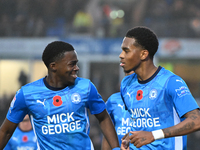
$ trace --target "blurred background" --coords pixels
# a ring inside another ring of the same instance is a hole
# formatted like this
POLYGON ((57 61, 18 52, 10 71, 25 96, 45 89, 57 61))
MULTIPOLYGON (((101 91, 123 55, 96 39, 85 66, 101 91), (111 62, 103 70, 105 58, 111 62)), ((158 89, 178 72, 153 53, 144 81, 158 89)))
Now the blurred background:
MULTIPOLYGON (((78 53, 79 65, 80 69, 79 76, 86 78, 90 78, 97 88, 105 101, 112 94, 119 91, 120 81, 125 76, 119 65, 119 55, 121 51, 121 42, 127 30, 135 26, 146 26, 152 29, 157 35, 160 43, 158 52, 156 55, 156 63, 170 70, 184 79, 188 85, 193 95, 199 104, 200 98, 200 4, 200 0, 117 0, 24 0, 0 0, 0 114, 0 125, 5 117, 10 103, 16 91, 23 85, 38 79, 46 75, 46 69, 41 59, 42 52, 47 44, 55 40, 62 40, 71 43, 78 53)), ((91 131, 90 135, 94 144, 96 150, 100 150, 102 136, 95 118, 90 115, 91 127, 91 131)), ((188 136, 188 150, 199 150, 197 141, 200 141, 200 132, 196 132, 188 136)))

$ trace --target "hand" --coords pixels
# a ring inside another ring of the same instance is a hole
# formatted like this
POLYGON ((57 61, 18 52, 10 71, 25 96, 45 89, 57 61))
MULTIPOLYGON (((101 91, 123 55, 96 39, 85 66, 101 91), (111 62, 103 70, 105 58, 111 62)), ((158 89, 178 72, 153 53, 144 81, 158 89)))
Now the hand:
POLYGON ((120 140, 122 140, 121 149, 122 150, 129 150, 130 139, 129 138, 129 133, 128 133, 120 140))
MULTIPOLYGON (((144 131, 131 131, 129 132, 133 135, 129 135, 130 143, 134 144, 134 146, 136 146, 138 148, 142 147, 142 146, 150 143, 156 140, 154 138, 152 132, 144 131)), ((127 149, 122 149, 125 150, 127 149)))
POLYGON ((120 150, 130 150, 130 148, 129 148, 129 144, 127 144, 127 142, 129 143, 127 140, 122 140, 121 147, 120 147, 120 150), (128 146, 127 146, 128 145, 128 146))

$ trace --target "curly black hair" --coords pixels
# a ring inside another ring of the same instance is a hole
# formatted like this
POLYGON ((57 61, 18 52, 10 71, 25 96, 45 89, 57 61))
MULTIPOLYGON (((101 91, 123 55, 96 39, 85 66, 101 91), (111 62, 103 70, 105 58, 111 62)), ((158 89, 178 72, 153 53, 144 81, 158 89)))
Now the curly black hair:
POLYGON ((42 59, 47 68, 48 68, 50 63, 60 59, 63 57, 65 52, 69 51, 73 51, 74 49, 72 45, 68 43, 61 41, 55 41, 50 43, 49 43, 44 50, 42 55, 42 59))
POLYGON ((140 26, 136 27, 135 27, 127 31, 126 36, 126 37, 130 38, 134 38, 136 43, 137 44, 138 44, 144 49, 148 50, 149 51, 149 55, 152 60, 154 56, 158 49, 159 43, 156 35, 153 31, 146 27, 140 26))

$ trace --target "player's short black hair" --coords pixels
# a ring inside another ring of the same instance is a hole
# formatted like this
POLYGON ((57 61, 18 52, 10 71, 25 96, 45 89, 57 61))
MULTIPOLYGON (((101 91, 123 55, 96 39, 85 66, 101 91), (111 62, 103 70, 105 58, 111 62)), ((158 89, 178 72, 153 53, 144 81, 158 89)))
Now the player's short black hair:
POLYGON ((61 41, 55 41, 50 43, 49 43, 44 50, 42 55, 42 59, 47 68, 49 67, 49 64, 53 62, 62 58, 65 52, 69 51, 73 51, 74 49, 72 45, 68 43, 61 41))
POLYGON ((152 59, 153 58, 155 53, 157 52, 159 44, 156 34, 151 30, 149 28, 141 26, 137 26, 139 27, 135 27, 127 31, 126 36, 126 37, 133 38, 135 39, 137 44, 138 44, 144 49, 148 50, 149 51, 149 55, 152 59))

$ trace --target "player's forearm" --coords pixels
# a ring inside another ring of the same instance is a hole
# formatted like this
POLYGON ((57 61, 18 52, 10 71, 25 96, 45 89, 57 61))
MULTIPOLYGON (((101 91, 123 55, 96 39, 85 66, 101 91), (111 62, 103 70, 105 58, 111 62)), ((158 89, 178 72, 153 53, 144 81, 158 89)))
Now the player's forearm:
POLYGON ((2 150, 5 146, 11 137, 18 124, 10 122, 9 120, 5 119, 3 123, 0 128, 0 150, 2 150))
POLYGON ((100 126, 105 138, 110 145, 112 149, 116 147, 119 147, 119 144, 116 132, 113 124, 110 118, 108 117, 100 123, 100 126))
POLYGON ((119 143, 116 131, 115 130, 114 126, 110 117, 106 109, 104 111, 99 114, 97 114, 95 115, 99 122, 100 126, 101 129, 104 136, 111 147, 112 149, 116 147, 119 147, 119 143))
POLYGON ((111 148, 106 139, 105 138, 104 136, 102 140, 101 150, 111 150, 111 148))
POLYGON ((200 130, 200 114, 199 110, 195 109, 197 110, 192 110, 194 111, 189 112, 185 115, 186 119, 178 124, 174 126, 167 128, 163 129, 164 135, 165 138, 177 136, 180 136, 188 134, 198 130, 200 130))
POLYGON ((3 149, 6 145, 11 136, 12 135, 7 134, 9 135, 3 134, 5 133, 0 130, 0 150, 4 150, 3 149))

